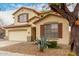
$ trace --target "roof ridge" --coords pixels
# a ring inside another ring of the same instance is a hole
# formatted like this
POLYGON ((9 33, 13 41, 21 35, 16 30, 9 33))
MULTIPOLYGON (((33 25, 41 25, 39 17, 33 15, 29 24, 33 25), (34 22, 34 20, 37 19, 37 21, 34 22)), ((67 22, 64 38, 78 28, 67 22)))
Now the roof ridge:
POLYGON ((38 14, 41 13, 36 10, 30 7, 27 7, 23 6, 19 8, 13 13, 13 15, 17 13, 16 12, 23 8, 32 10, 38 14))

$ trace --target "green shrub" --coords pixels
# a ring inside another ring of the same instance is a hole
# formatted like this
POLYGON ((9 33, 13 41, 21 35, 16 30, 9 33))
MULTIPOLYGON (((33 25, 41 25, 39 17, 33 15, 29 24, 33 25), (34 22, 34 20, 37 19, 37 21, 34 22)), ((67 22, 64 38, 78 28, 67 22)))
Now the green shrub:
POLYGON ((77 55, 73 52, 71 52, 67 55, 70 56, 75 56, 77 55))
POLYGON ((57 46, 57 41, 48 41, 48 45, 47 43, 48 48, 56 48, 57 46))
POLYGON ((44 38, 42 37, 41 39, 37 41, 38 47, 41 53, 42 52, 43 52, 46 47, 47 47, 47 43, 46 38, 44 38))

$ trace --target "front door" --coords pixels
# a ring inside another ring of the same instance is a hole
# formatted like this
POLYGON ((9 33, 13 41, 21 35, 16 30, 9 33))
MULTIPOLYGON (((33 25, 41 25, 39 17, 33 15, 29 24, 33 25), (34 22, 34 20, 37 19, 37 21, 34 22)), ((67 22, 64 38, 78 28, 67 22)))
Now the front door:
POLYGON ((31 31, 32 35, 32 36, 31 39, 32 37, 31 41, 35 41, 36 39, 36 27, 32 27, 31 31))

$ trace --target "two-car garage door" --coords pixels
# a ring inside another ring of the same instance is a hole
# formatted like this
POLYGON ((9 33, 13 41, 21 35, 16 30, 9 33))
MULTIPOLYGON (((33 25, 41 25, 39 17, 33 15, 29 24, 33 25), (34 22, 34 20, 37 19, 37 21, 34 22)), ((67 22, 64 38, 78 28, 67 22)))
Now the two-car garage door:
POLYGON ((21 31, 16 30, 14 31, 9 31, 9 40, 16 41, 27 41, 27 31, 22 30, 24 31, 21 30, 21 31))

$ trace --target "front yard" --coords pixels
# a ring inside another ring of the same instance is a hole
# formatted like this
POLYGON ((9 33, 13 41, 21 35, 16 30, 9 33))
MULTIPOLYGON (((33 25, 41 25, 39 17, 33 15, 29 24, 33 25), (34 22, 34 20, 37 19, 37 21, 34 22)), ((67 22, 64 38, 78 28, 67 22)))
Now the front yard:
POLYGON ((31 42, 27 43, 28 42, 21 42, 23 43, 19 43, 8 46, 4 47, 0 47, 0 51, 7 51, 12 52, 16 53, 14 52, 19 53, 31 55, 42 56, 67 56, 70 51, 68 50, 70 49, 64 48, 60 49, 62 48, 56 49, 44 49, 46 50, 42 53, 41 51, 40 53, 37 47, 37 45, 35 45, 35 44, 31 42))

